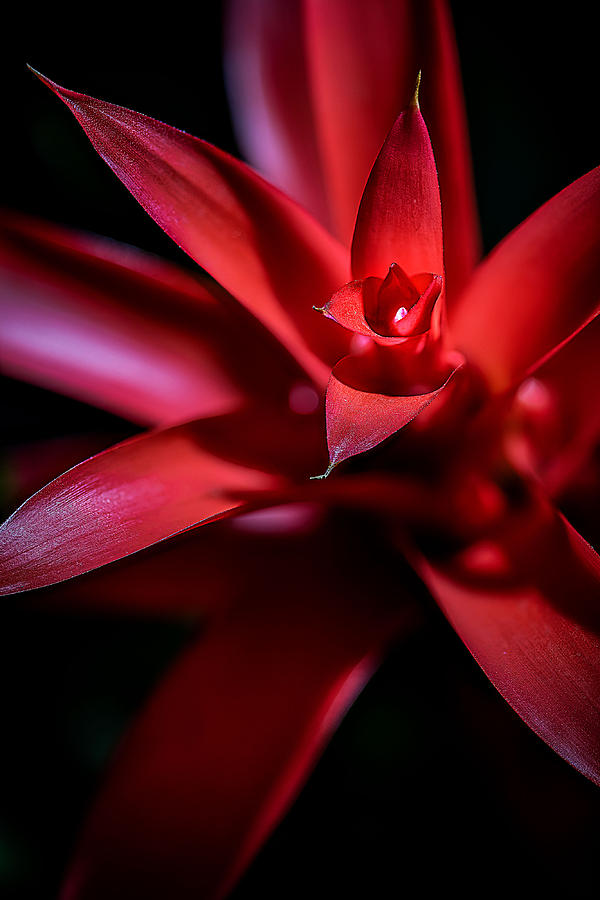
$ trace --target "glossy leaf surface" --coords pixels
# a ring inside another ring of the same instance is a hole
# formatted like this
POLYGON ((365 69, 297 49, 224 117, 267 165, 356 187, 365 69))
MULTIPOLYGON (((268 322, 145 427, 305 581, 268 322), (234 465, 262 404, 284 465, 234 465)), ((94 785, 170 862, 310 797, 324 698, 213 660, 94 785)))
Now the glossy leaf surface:
MULTIPOLYGON (((278 483, 277 477, 222 459, 206 447, 211 431, 202 421, 142 435, 116 446, 71 469, 41 490, 15 512, 0 528, 0 548, 2 564, 2 593, 10 593, 48 585, 80 574, 135 552, 204 521, 219 517, 241 505, 235 498, 235 491, 275 489, 278 483), (209 437, 203 439, 205 427, 209 437)), ((232 435, 225 424, 229 441, 232 435)))
POLYGON ((346 459, 369 450, 405 426, 434 401, 446 387, 463 362, 460 357, 448 361, 448 365, 433 371, 418 356, 414 359, 409 355, 405 358, 401 355, 403 349, 383 348, 377 353, 368 353, 363 357, 347 357, 336 366, 331 375, 326 397, 327 437, 331 467, 346 459), (390 369, 396 361, 397 368, 389 375, 382 367, 380 361, 389 357, 390 369))
POLYGON ((600 560, 591 547, 558 515, 542 505, 531 515, 503 527, 503 532, 471 547, 448 568, 428 562, 419 566, 423 578, 462 639, 495 686, 526 723, 558 753, 589 778, 600 784, 600 560))
POLYGON ((572 183, 538 210, 501 242, 478 269, 449 322, 456 345, 483 370, 496 390, 501 390, 516 382, 543 357, 585 323, 598 309, 598 285, 600 277, 600 167, 572 183))
POLYGON ((397 263, 409 276, 426 272, 443 275, 442 213, 437 173, 428 132, 417 104, 413 102, 396 120, 375 162, 361 200, 352 245, 352 268, 355 279, 370 276, 384 277, 392 263, 397 263))
POLYGON ((334 357, 340 340, 323 321, 315 326, 310 307, 330 295, 339 284, 347 280, 346 258, 343 249, 316 222, 299 207, 241 163, 216 148, 181 131, 133 111, 62 88, 42 76, 42 80, 66 103, 86 132, 93 145, 133 195, 169 236, 228 290, 278 337, 318 382, 326 378, 324 367, 316 356, 334 357))

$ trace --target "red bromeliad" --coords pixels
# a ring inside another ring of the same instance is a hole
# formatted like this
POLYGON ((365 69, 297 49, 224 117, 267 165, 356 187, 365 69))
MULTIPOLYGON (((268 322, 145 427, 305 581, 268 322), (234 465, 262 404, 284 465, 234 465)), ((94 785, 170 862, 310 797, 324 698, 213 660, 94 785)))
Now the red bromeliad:
POLYGON ((536 733, 588 778, 600 783, 600 563, 595 552, 551 504, 590 463, 600 430, 581 394, 599 387, 600 170, 594 170, 565 189, 522 224, 475 270, 478 246, 464 117, 451 28, 443 2, 293 2, 284 9, 274 0, 235 0, 229 11, 229 82, 241 138, 249 157, 270 181, 214 147, 140 114, 45 82, 70 108, 103 158, 153 218, 221 287, 114 245, 7 214, 1 220, 3 370, 115 411, 153 429, 78 464, 32 496, 1 528, 2 592, 47 588, 48 603, 110 604, 118 608, 207 615, 211 624, 165 679, 125 739, 82 837, 63 897, 224 897, 288 807, 332 731, 373 670, 386 644, 409 625, 412 607, 400 580, 392 597, 384 568, 408 559, 497 689, 536 733), (354 524, 385 523, 381 552, 360 553, 361 535, 340 524, 349 509, 354 524), (421 66, 423 117, 413 79, 421 66), (284 598, 271 585, 286 583, 284 598))

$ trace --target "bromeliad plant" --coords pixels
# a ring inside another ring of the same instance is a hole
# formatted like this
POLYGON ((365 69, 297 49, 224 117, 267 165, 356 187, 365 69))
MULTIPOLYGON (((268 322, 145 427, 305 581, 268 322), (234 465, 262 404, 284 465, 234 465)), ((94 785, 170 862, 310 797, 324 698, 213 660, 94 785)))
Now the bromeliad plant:
POLYGON ((200 140, 129 110, 63 88, 40 76, 71 110, 100 154, 158 224, 219 283, 192 277, 137 253, 10 214, 2 216, 2 348, 5 370, 120 413, 151 430, 86 460, 35 493, 1 528, 2 592, 47 588, 47 601, 205 615, 210 625, 165 679, 123 742, 83 834, 63 897, 224 897, 292 801, 331 732, 372 671, 386 643, 406 629, 412 607, 401 577, 391 583, 386 570, 404 558, 414 568, 497 689, 536 733, 589 779, 600 781, 600 565, 596 553, 551 504, 592 464, 600 423, 585 400, 600 388, 598 311, 600 171, 596 169, 566 188, 521 225, 476 269, 478 243, 464 117, 451 28, 443 2, 335 2, 238 0, 229 7, 228 68, 233 107, 247 156, 270 180, 200 140), (381 549, 362 537, 380 521, 381 549), (423 69, 422 112, 414 77, 423 69))

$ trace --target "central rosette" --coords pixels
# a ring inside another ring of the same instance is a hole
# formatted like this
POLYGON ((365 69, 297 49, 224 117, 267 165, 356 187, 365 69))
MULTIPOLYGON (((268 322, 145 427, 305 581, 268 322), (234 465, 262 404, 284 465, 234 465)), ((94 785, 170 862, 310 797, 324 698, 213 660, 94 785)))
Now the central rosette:
POLYGON ((436 302, 441 295, 442 276, 424 273, 409 278, 397 263, 393 263, 384 281, 374 277, 366 280, 363 290, 364 309, 366 321, 377 335, 407 337, 427 332, 431 326, 431 318, 436 302))
POLYGON ((370 338, 381 345, 398 344, 404 339, 432 332, 439 335, 439 315, 436 328, 432 328, 434 321, 433 314, 442 289, 442 278, 438 275, 423 273, 409 277, 397 263, 392 263, 385 278, 373 276, 350 282, 334 294, 324 307, 317 310, 345 328, 370 338))
POLYGON ((335 365, 328 384, 326 402, 327 436, 330 464, 325 475, 344 460, 369 450, 405 426, 438 398, 465 360, 447 347, 444 332, 444 274, 441 206, 437 172, 429 135, 418 105, 418 84, 411 104, 396 120, 375 162, 360 202, 351 249, 351 271, 354 279, 336 291, 318 311, 354 334, 348 355, 335 365))
POLYGON ((444 349, 441 309, 442 279, 438 274, 422 273, 409 277, 397 263, 392 263, 385 278, 371 276, 348 283, 335 293, 319 312, 354 333, 350 354, 341 360, 333 369, 328 386, 326 403, 327 431, 330 460, 326 475, 341 461, 370 449, 403 427, 433 402, 463 362, 462 356, 444 349))

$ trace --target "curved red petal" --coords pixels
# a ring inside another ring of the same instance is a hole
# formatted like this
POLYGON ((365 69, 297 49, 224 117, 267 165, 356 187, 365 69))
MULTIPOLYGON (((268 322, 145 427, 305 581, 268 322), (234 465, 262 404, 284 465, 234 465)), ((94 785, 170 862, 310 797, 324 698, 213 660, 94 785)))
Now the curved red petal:
POLYGON ((598 167, 568 186, 533 214, 504 240, 479 267, 450 319, 450 326, 456 345, 483 370, 496 390, 502 390, 517 381, 549 351, 578 329, 598 308, 598 286, 600 275, 600 171, 598 167))
POLYGON ((71 110, 102 157, 155 221, 191 256, 264 323, 318 382, 326 380, 326 369, 315 354, 331 359, 339 358, 345 340, 325 322, 314 322, 311 306, 323 302, 347 277, 346 253, 307 213, 237 160, 206 143, 176 129, 122 107, 67 90, 40 76, 71 110))
POLYGON ((350 282, 335 292, 322 309, 317 310, 341 326, 356 334, 372 339, 383 345, 397 345, 405 339, 398 336, 394 337, 384 336, 374 332, 365 317, 365 310, 376 303, 376 296, 380 290, 381 280, 373 277, 363 279, 350 282))
POLYGON ((0 370, 9 375, 31 381, 94 404, 145 425, 166 425, 200 416, 227 412, 241 405, 248 394, 286 404, 288 392, 303 373, 268 334, 221 289, 207 279, 201 281, 136 249, 87 234, 77 233, 6 211, 0 215, 0 315, 0 370))
MULTIPOLYGON (((215 421, 204 420, 142 435, 116 446, 74 467, 42 489, 21 506, 0 528, 1 593, 11 593, 49 585, 105 565, 202 522, 221 517, 242 505, 235 497, 235 491, 274 490, 281 482, 280 478, 236 462, 224 460, 210 449, 211 443, 232 443, 237 433, 227 418, 215 421)), ((268 432, 261 440, 268 443, 268 432)))
POLYGON ((600 784, 600 610, 600 559, 574 529, 552 512, 541 506, 524 529, 513 524, 501 535, 470 548, 449 567, 428 561, 416 567, 464 642, 498 690, 521 717, 545 742, 587 777, 600 784))
POLYGON ((441 294, 442 278, 424 273, 418 276, 419 288, 409 279, 397 264, 392 264, 386 280, 370 277, 350 282, 334 293, 322 309, 317 310, 350 331, 368 338, 383 346, 400 345, 406 338, 423 334, 431 328, 432 311, 441 294))
POLYGON ((88 822, 62 893, 63 900, 92 900, 108 897, 224 898, 292 802, 333 731, 371 673, 384 643, 407 624, 407 608, 386 605, 365 566, 353 561, 351 579, 336 562, 340 541, 332 531, 299 543, 294 556, 285 554, 280 565, 274 553, 259 582, 226 620, 214 626, 171 670, 126 738, 88 822), (318 564, 327 546, 326 564, 318 564))
POLYGON ((358 206, 370 169, 398 113, 410 100, 417 71, 424 71, 423 105, 439 170, 446 234, 446 267, 450 300, 462 289, 480 254, 467 126, 455 42, 447 4, 441 0, 331 0, 327 3, 304 0, 286 4, 284 16, 277 0, 235 0, 230 4, 228 54, 229 86, 240 140, 249 157, 269 178, 311 209, 348 244, 352 236, 358 206))
MULTIPOLYGON (((326 399, 327 437, 330 459, 329 471, 344 460, 373 448, 406 425, 434 401, 449 383, 462 364, 461 360, 453 358, 451 367, 445 367, 443 372, 436 372, 438 384, 430 384, 431 375, 428 370, 429 381, 420 386, 414 381, 421 374, 419 363, 409 359, 407 370, 403 371, 398 357, 389 392, 383 393, 376 387, 379 381, 378 366, 371 367, 369 360, 358 357, 346 357, 334 368, 328 386, 326 399)), ((386 383, 385 372, 381 384, 386 383)), ((395 351, 382 349, 382 353, 395 351)))
POLYGON ((355 279, 370 276, 385 277, 391 264, 396 262, 409 275, 425 272, 443 275, 442 217, 437 172, 427 129, 417 104, 413 103, 406 111, 400 114, 386 140, 373 167, 360 204, 352 245, 352 269, 355 279))

